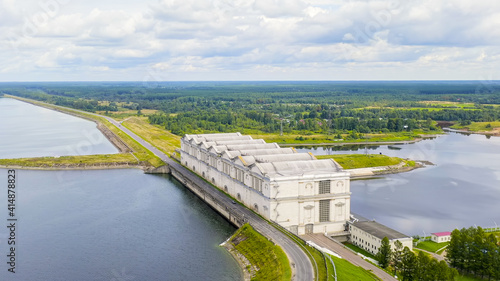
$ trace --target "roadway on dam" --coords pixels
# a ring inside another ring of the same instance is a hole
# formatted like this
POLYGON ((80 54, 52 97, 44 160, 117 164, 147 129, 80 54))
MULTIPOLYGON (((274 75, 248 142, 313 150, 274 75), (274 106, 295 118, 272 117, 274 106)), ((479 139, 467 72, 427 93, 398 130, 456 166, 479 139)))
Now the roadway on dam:
POLYGON ((233 200, 209 184, 175 161, 171 159, 165 154, 115 120, 109 117, 98 115, 105 118, 113 124, 163 160, 170 168, 175 170, 188 178, 192 182, 203 189, 227 207, 241 214, 248 223, 256 230, 263 235, 267 237, 280 246, 284 250, 288 257, 292 266, 293 275, 293 280, 315 280, 314 277, 316 274, 310 260, 304 251, 293 241, 286 235, 274 227, 266 221, 247 208, 241 205, 232 203, 233 200))

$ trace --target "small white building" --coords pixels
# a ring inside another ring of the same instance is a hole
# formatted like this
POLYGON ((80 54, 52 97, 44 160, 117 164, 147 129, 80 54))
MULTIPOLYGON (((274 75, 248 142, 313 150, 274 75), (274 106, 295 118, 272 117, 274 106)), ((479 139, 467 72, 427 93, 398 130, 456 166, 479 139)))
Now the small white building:
POLYGON ((295 234, 344 232, 350 213, 350 175, 332 159, 317 160, 311 153, 298 153, 294 148, 282 148, 275 143, 267 143, 261 139, 254 139, 250 136, 237 133, 186 135, 181 139, 181 163, 242 203, 267 219, 275 222, 286 228, 295 234))
POLYGON ((385 226, 374 221, 358 221, 360 222, 349 223, 349 230, 351 234, 350 242, 358 247, 363 249, 373 254, 377 254, 381 245, 381 241, 385 236, 389 239, 391 246, 393 250, 395 249, 394 242, 399 241, 402 243, 403 247, 408 247, 411 251, 413 247, 413 238, 403 234, 386 226, 385 226))
POLYGON ((432 233, 431 236, 431 241, 438 243, 449 242, 451 239, 451 232, 440 232, 436 233, 432 233))

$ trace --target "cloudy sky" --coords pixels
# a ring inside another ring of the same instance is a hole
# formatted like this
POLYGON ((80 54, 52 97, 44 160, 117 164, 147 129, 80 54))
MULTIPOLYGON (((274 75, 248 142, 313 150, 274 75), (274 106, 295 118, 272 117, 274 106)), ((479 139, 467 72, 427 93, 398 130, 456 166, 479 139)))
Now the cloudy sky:
POLYGON ((0 0, 0 81, 88 81, 99 80, 116 81, 249 80, 500 80, 500 1, 492 0, 239 0, 9 0, 0 0))

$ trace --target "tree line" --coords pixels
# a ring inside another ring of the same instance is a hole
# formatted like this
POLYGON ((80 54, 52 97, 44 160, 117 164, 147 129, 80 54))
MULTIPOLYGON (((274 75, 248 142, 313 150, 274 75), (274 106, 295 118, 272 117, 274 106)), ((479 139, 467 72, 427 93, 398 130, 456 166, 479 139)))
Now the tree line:
POLYGON ((465 274, 470 274, 490 280, 500 280, 500 246, 496 236, 492 233, 487 233, 480 227, 472 227, 459 230, 457 229, 452 232, 450 244, 447 249, 447 257, 451 266, 458 269, 461 272, 465 274))
POLYGON ((391 249, 390 243, 388 238, 384 237, 376 257, 378 260, 381 267, 385 269, 391 270, 400 277, 403 281, 426 281, 430 280, 439 281, 453 281, 458 274, 457 270, 449 267, 445 261, 438 261, 421 251, 416 254, 407 247, 404 247, 400 241, 396 241, 394 250, 391 249))
POLYGON ((120 107, 134 110, 151 109, 160 110, 160 114, 150 117, 152 123, 162 125, 177 134, 200 132, 223 132, 248 128, 265 133, 294 132, 301 134, 310 134, 314 133, 329 134, 351 133, 355 135, 369 133, 410 131, 415 129, 434 130, 433 120, 451 121, 465 124, 476 121, 492 122, 500 119, 500 107, 487 104, 500 103, 500 84, 489 85, 467 82, 225 82, 162 82, 153 87, 145 87, 138 82, 60 83, 8 83, 0 84, 0 92, 93 112, 97 111, 116 112, 120 107), (467 102, 475 104, 466 108, 450 108, 444 105, 421 103, 428 100, 452 102, 467 102))

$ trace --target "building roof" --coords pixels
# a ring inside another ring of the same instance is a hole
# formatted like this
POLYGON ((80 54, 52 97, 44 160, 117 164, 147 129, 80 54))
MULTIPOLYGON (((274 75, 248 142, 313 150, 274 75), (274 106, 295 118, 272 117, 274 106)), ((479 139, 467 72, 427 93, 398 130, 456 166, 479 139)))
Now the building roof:
POLYGON ((309 174, 326 174, 338 172, 342 170, 338 164, 331 159, 325 159, 321 160, 290 161, 276 162, 256 163, 255 165, 260 171, 264 175, 272 177, 273 176, 289 176, 309 174))
POLYGON ((251 170, 264 176, 274 177, 277 176, 288 176, 319 175, 323 176, 341 172, 347 175, 337 163, 331 159, 317 160, 312 153, 299 153, 293 148, 281 148, 277 143, 267 143, 261 139, 255 140, 250 136, 237 133, 224 133, 222 134, 209 134, 185 135, 183 141, 188 142, 192 145, 204 148, 213 153, 247 167, 251 170))
POLYGON ((244 166, 249 166, 255 163, 264 163, 275 162, 294 161, 298 161, 317 160, 312 154, 308 153, 293 153, 291 154, 282 154, 260 155, 255 155, 240 156, 239 158, 244 166))
POLYGON ((271 149, 250 149, 240 150, 240 155, 252 155, 250 156, 263 155, 282 154, 288 154, 297 153, 295 149, 291 148, 275 148, 271 149))
POLYGON ((410 236, 408 236, 388 227, 374 221, 362 221, 360 222, 356 222, 352 223, 352 225, 382 240, 385 236, 386 237, 390 240, 403 238, 407 238, 410 236))
POLYGON ((436 236, 439 237, 446 236, 450 236, 451 234, 451 232, 439 232, 437 233, 431 233, 431 234, 436 236))

